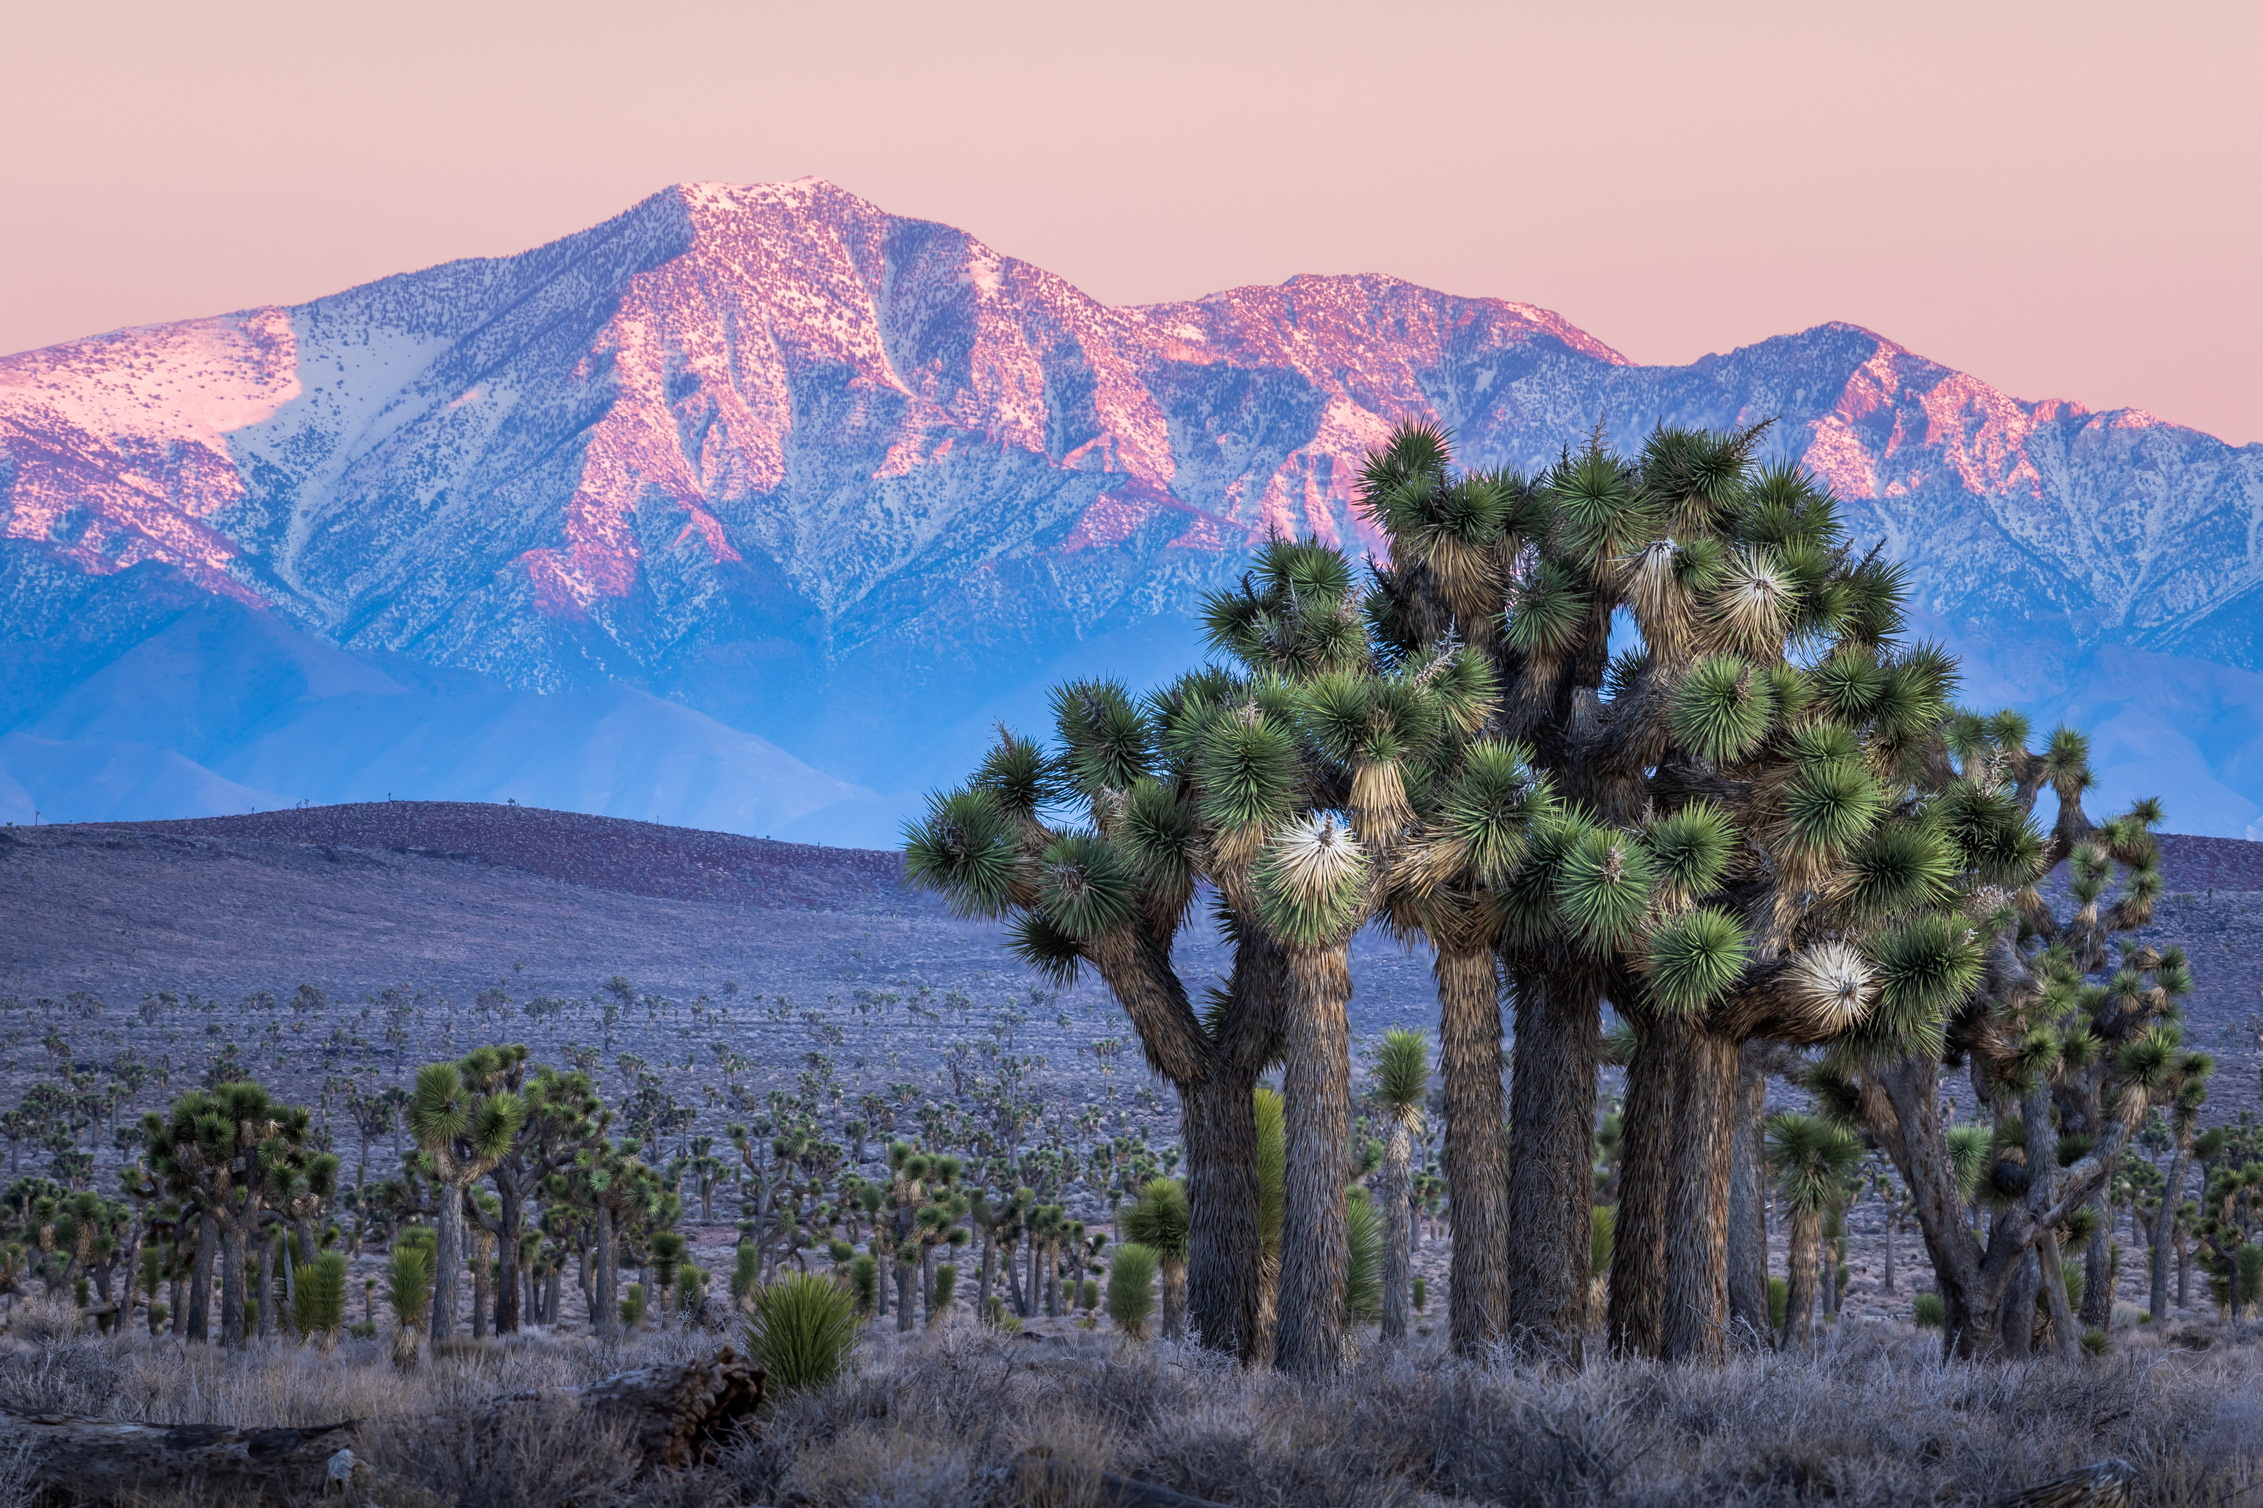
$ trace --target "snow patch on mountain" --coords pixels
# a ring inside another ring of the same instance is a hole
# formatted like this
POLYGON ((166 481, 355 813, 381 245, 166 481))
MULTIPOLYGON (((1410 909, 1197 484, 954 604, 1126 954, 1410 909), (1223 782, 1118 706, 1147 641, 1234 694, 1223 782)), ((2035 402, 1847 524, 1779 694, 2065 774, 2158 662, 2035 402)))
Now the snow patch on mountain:
MULTIPOLYGON (((1445 423, 1467 464, 1540 470, 1598 426, 1632 446, 1657 425, 1773 425, 1765 443, 1833 485, 1856 537, 1909 564, 1914 606, 1955 643, 2060 677, 2024 687, 2024 704, 2077 703, 2110 648, 2156 655, 2154 698, 2210 683, 2212 730, 2232 730, 2251 687, 2210 681, 2212 665, 2263 672, 2263 445, 2235 449, 2147 414, 2020 400, 1853 325, 1829 324, 1678 367, 1642 367, 1549 310, 1367 276, 1309 276, 1152 307, 1114 308, 958 229, 897 216, 820 179, 768 185, 688 184, 662 191, 600 226, 520 255, 448 263, 296 306, 128 331, 0 361, 0 654, 30 667, 0 726, 34 731, 73 686, 96 698, 106 665, 162 634, 184 591, 249 607, 374 674, 466 674, 484 688, 457 711, 535 693, 578 711, 544 729, 609 772, 578 799, 618 802, 624 781, 742 824, 858 810, 867 842, 987 735, 976 709, 1037 709, 1043 679, 1109 650, 1131 680, 1149 681, 1200 654, 1188 616, 1273 531, 1380 551, 1356 485, 1363 456, 1407 417, 1445 423), (655 739, 745 766, 799 794, 758 809, 625 755, 640 719, 655 739), (713 724, 697 733, 669 723, 670 705, 713 724)), ((179 722, 236 731, 176 750, 218 772, 298 792, 361 787, 303 760, 421 779, 413 759, 358 748, 438 747, 379 718, 291 746, 301 764, 260 764, 246 751, 279 735, 233 715, 226 675, 186 675, 209 712, 179 722)), ((2168 719, 2211 783, 2209 830, 2243 830, 2263 779, 2244 742, 2168 719)), ((458 718, 443 767, 454 791, 509 789, 500 753, 458 718)), ((107 738, 131 732, 132 705, 119 699, 107 738)))

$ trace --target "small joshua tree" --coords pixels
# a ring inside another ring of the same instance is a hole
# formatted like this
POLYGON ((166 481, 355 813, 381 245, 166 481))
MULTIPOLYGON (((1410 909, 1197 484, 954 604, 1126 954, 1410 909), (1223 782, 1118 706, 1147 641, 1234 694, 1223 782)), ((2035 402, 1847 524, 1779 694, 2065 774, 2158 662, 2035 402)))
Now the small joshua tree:
POLYGON ((1375 1063, 1374 1094, 1386 1122, 1383 1160, 1373 1179, 1373 1189, 1383 1217, 1381 1335, 1387 1343, 1403 1339, 1407 1330, 1411 1269, 1411 1154, 1413 1137, 1420 1132, 1428 1086, 1428 1041, 1420 1032, 1394 1028, 1385 1035, 1375 1063))
POLYGON ((1185 1287, 1189 1234, 1189 1211, 1184 1185, 1175 1178, 1152 1178, 1141 1188, 1138 1199, 1121 1212, 1121 1226, 1129 1241, 1146 1247, 1155 1254, 1160 1272, 1162 1293, 1161 1318, 1163 1339, 1177 1341, 1185 1338, 1185 1287))
MULTIPOLYGON (((217 1231, 222 1270, 222 1337, 224 1344, 241 1345, 245 1337, 246 1242, 258 1230, 280 1170, 303 1151, 310 1121, 306 1109, 280 1105, 260 1085, 238 1082, 183 1095, 163 1117, 152 1111, 144 1120, 147 1165, 156 1188, 198 1205, 209 1228, 217 1231)), ((209 1282, 209 1268, 200 1249, 195 1281, 209 1282)))
POLYGON ((1846 1182, 1864 1158, 1864 1148, 1855 1133, 1822 1117, 1800 1114, 1784 1114, 1769 1118, 1766 1131, 1767 1156, 1789 1217, 1787 1303, 1779 1344, 1786 1350, 1804 1352, 1811 1349, 1825 1213, 1844 1197, 1846 1182))
POLYGON ((525 1047, 481 1048, 458 1063, 432 1063, 420 1070, 405 1118, 434 1187, 436 1246, 433 1265, 435 1290, 430 1319, 434 1344, 448 1340, 455 1320, 459 1281, 465 1269, 468 1190, 509 1152, 526 1113, 523 1100, 502 1085, 516 1061, 524 1061, 525 1047))

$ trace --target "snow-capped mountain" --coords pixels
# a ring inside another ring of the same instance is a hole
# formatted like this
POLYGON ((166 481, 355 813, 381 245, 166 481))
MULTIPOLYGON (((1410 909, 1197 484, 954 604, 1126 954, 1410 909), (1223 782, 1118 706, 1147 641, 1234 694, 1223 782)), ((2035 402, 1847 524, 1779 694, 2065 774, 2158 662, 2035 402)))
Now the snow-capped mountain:
POLYGON ((1456 432, 1464 461, 1538 468, 1599 422, 1624 440, 1660 421, 1715 426, 1775 419, 1771 442, 1832 482, 1858 535, 1913 565, 1920 613, 1972 658, 1974 699, 2080 716, 2188 830, 2239 832, 2260 813, 2263 445, 2236 449, 2143 413, 2019 401, 1853 326, 1828 325, 1680 367, 1640 367, 1548 310, 1370 277, 1304 277, 1179 304, 1115 309, 950 227, 895 217, 828 183, 676 186, 589 231, 515 257, 452 263, 307 303, 121 332, 1 359, 0 801, 70 817, 379 794, 500 797, 842 840, 884 841, 919 789, 963 769, 998 715, 1028 722, 1053 675, 1103 667, 1143 682, 1197 654, 1186 610, 1272 529, 1374 548, 1353 487, 1361 456, 1403 415, 1436 417, 1456 432), (701 806, 652 772, 658 760, 746 789, 701 806))

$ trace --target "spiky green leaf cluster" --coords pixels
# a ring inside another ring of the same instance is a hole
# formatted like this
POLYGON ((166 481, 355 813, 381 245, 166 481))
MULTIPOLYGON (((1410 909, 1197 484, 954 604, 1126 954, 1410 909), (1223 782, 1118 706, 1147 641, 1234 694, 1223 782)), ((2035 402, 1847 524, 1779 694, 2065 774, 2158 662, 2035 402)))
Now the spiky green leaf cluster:
POLYGON ((1635 932, 1651 899, 1652 867, 1648 853, 1634 838, 1609 828, 1589 828, 1565 853, 1555 875, 1554 898, 1556 910, 1578 941, 1591 952, 1602 954, 1610 951, 1635 932))
POLYGON ((940 893, 956 913, 963 916, 996 917, 1002 915, 1011 903, 1019 854, 1018 834, 989 793, 970 789, 931 799, 926 817, 907 824, 904 841, 906 876, 915 886, 940 893))
POLYGON ((1741 923, 1718 908, 1704 908, 1673 919, 1651 936, 1647 959, 1652 999, 1669 1013, 1697 1015, 1718 1000, 1741 976, 1751 955, 1750 938, 1741 923))
POLYGON ((1251 876, 1257 888, 1261 921, 1276 936, 1292 947, 1317 947, 1344 939, 1360 919, 1370 872, 1367 854, 1350 827, 1331 813, 1312 813, 1282 824, 1271 836, 1252 867, 1251 876))
POLYGON ((1672 710, 1673 729, 1679 739, 1702 758, 1715 763, 1730 763, 1753 751, 1768 734, 1774 716, 1776 699, 1772 683, 1746 660, 1734 655, 1716 654, 1699 661, 1675 689, 1672 710))

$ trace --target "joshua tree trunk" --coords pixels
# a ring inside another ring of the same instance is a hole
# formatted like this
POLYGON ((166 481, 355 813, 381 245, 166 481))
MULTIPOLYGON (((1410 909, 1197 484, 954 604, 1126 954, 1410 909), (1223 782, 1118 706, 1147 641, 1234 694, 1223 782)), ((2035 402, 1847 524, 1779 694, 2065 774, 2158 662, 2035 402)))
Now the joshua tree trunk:
POLYGON ((2153 1223, 2149 1279, 2150 1310, 2156 1323, 2165 1324, 2167 1314, 2171 1234, 2175 1224, 2175 1212, 2181 1200, 2181 1190, 2187 1175, 2191 1138, 2189 1131, 2179 1131, 2170 1173, 2162 1192, 2160 1204, 2153 1223))
POLYGON ((611 1208, 599 1201, 596 1212, 595 1254, 596 1258, 595 1291, 592 1301, 592 1330, 598 1337, 609 1340, 619 1337, 620 1321, 616 1293, 618 1275, 616 1245, 611 1208))
POLYGON ((492 1181, 497 1186, 500 1208, 494 1232, 505 1258, 501 1265, 494 1302, 495 1333, 501 1335, 517 1332, 521 1319, 521 1274, 519 1270, 523 1200, 518 1191, 516 1177, 497 1177, 492 1181))
POLYGON ((391 1346, 391 1359, 395 1367, 406 1371, 415 1365, 420 1348, 421 1334, 419 1327, 400 1323, 393 1331, 391 1346))
POLYGON ((989 1316, 989 1300, 993 1289, 996 1264, 996 1246, 991 1230, 986 1227, 983 1232, 983 1243, 978 1274, 978 1291, 976 1315, 986 1323, 989 1316))
POLYGON ((1258 1182, 1255 1162, 1254 1077, 1220 1061, 1208 1077, 1181 1089, 1189 1197, 1189 1257, 1185 1279, 1188 1315, 1205 1345, 1247 1362, 1254 1359, 1263 1276, 1258 1230, 1258 1182))
POLYGON ((1662 1331, 1665 1279, 1665 1237, 1668 1167, 1664 1155, 1634 1156, 1634 1148, 1663 1148, 1673 1132, 1672 1117, 1679 1063, 1663 1028, 1645 1025, 1627 1074, 1627 1097, 1622 1116, 1622 1145, 1629 1150, 1622 1159, 1608 1296, 1608 1336, 1612 1351, 1622 1354, 1653 1354, 1658 1348, 1662 1331))
POLYGON ((483 1339, 487 1335, 494 1237, 482 1226, 472 1232, 473 1256, 472 1260, 473 1278, 472 1330, 474 1339, 483 1339))
POLYGON ((1784 1323, 1778 1340, 1782 1350, 1803 1354, 1811 1350, 1819 1264, 1821 1215, 1818 1209, 1796 1208, 1791 1213, 1788 1236, 1787 1299, 1784 1323))
POLYGON ((199 1215, 195 1250, 188 1298, 186 1306, 187 1339, 201 1343, 209 1341, 209 1304, 212 1286, 217 1229, 217 1223, 209 1214, 199 1215))
POLYGON ((1700 1028, 1681 1033, 1683 1064, 1669 1145, 1672 1161, 1666 1200, 1667 1285, 1659 1352, 1665 1359, 1718 1358, 1724 1350, 1728 1318, 1726 1257, 1732 1108, 1738 1079, 1739 1044, 1732 1038, 1700 1028))
MULTIPOLYGON (((1440 945, 1433 968, 1441 1009, 1440 1065, 1444 1105, 1444 1159, 1453 1230, 1448 1298, 1449 1346, 1458 1355, 1475 1356, 1504 1339, 1508 1323, 1512 1238, 1509 1219, 1513 1190, 1503 1148, 1504 1111, 1501 994, 1497 962, 1491 950, 1462 950, 1440 945)), ((1525 1039, 1520 1031, 1517 1047, 1522 1058, 1525 1039)))
POLYGON ((907 1333, 914 1329, 915 1317, 915 1305, 912 1298, 913 1278, 916 1269, 909 1253, 899 1250, 896 1256, 894 1276, 896 1293, 897 1329, 900 1333, 907 1333))
MULTIPOLYGON (((1728 1276, 1729 1310, 1733 1334, 1746 1345, 1769 1333, 1766 1209, 1766 1165, 1763 1128, 1767 1077, 1760 1058, 1766 1050, 1758 1041, 1747 1043, 1741 1051, 1732 1141, 1729 1201, 1728 1276)), ((1891 1288, 1891 1238, 1888 1234, 1888 1292, 1891 1288)))
POLYGON ((1394 1115, 1387 1135, 1383 1160, 1375 1178, 1373 1191, 1383 1210, 1385 1224, 1382 1269, 1381 1338, 1388 1343, 1403 1340, 1407 1330, 1411 1293, 1410 1195, 1411 1132, 1405 1120, 1394 1115))
POLYGON ((1162 1334, 1166 1340, 1183 1340, 1186 1334, 1187 1322, 1187 1263, 1165 1259, 1160 1264, 1162 1307, 1162 1334))
POLYGON ((2017 1264, 1998 1309, 1998 1328, 2001 1346, 2007 1354, 2016 1359, 2024 1359, 2031 1354, 2036 1303, 2040 1290, 2040 1273, 2031 1249, 2017 1264))
POLYGON ((253 1238, 257 1241, 256 1269, 258 1280, 259 1302, 255 1334, 263 1340, 276 1333, 280 1307, 274 1279, 274 1242, 255 1233, 253 1238))
POLYGON ((448 1339, 455 1323, 459 1280, 465 1266, 464 1236, 465 1232, 464 1189, 460 1184, 442 1180, 436 1198, 434 1281, 430 1335, 435 1347, 448 1339))
POLYGON ((2086 1327, 2106 1328, 2110 1322, 2114 1293, 2112 1258, 2113 1219, 2106 1188, 2102 1187, 2092 1202, 2099 1216, 2098 1230, 2085 1251, 2085 1279, 2081 1320, 2086 1327))
POLYGON ((1344 1292, 1348 1254, 1344 1190, 1348 1165, 1350 1080, 1348 1010, 1352 989, 1345 945, 1290 951, 1284 1090, 1286 1172, 1275 1360, 1281 1370, 1316 1377, 1334 1373, 1342 1364, 1344 1292))
POLYGON ((2061 1358, 2069 1361, 2078 1360, 2081 1354, 2078 1319, 2072 1310, 2065 1290, 2063 1264, 2055 1232, 2044 1228, 2037 1236, 2037 1256, 2040 1270, 2042 1297, 2046 1302, 2054 1347, 2061 1358))
POLYGON ((1508 1280, 1507 1321, 1527 1350, 1558 1358, 1576 1358, 1586 1333, 1591 1286, 1594 1135, 1602 978, 1592 967, 1581 967, 1517 972, 1515 1068, 1512 1078, 1513 1157, 1507 1183, 1508 1280))
POLYGON ((244 1234, 240 1225, 231 1222, 223 1225, 220 1232, 221 1300, 221 1337, 223 1346, 240 1347, 245 1340, 244 1323, 245 1278, 244 1265, 244 1234))
POLYGON ((2061 1358, 2072 1361, 2081 1356, 2077 1323, 2065 1293, 2063 1266, 2054 1228, 2046 1220, 2059 1186, 2057 1163, 2049 1142, 2051 1090, 2040 1083, 2026 1094, 2022 1108, 2029 1178, 2025 1202, 2036 1223, 2033 1251, 2038 1270, 2040 1297, 2046 1304, 2054 1346, 2061 1358))

